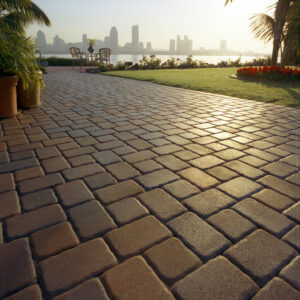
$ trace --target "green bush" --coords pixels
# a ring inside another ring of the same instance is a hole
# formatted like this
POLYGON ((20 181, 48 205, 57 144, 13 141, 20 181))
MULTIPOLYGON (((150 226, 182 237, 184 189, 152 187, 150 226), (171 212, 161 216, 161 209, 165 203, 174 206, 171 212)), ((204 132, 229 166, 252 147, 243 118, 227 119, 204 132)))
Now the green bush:
MULTIPOLYGON (((73 60, 70 58, 61 58, 53 56, 51 57, 45 58, 41 58, 40 60, 41 64, 43 62, 48 62, 48 66, 72 66, 73 64, 73 60)), ((74 63, 75 66, 79 66, 80 64, 80 62, 75 60, 74 63)))

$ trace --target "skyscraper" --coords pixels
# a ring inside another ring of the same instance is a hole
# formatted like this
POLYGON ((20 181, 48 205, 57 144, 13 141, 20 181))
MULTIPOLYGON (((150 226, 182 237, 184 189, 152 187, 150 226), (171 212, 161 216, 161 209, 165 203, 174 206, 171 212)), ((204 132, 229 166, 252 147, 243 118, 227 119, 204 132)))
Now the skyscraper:
POLYGON ((45 50, 47 46, 45 35, 43 31, 39 30, 37 33, 37 38, 36 40, 39 46, 40 51, 41 50, 45 50))
POLYGON ((132 46, 133 50, 138 50, 139 46, 139 27, 138 25, 134 25, 133 27, 132 25, 132 46))
POLYGON ((152 50, 152 46, 151 42, 147 42, 147 48, 146 46, 147 50, 147 51, 151 51, 152 50))
POLYGON ((169 49, 171 53, 175 53, 175 39, 170 39, 170 48, 169 49))
POLYGON ((177 35, 177 39, 176 52, 180 52, 181 50, 181 42, 180 35, 177 35))
POLYGON ((111 28, 110 33, 110 48, 113 50, 111 51, 117 50, 119 46, 118 43, 118 32, 115 26, 111 28))
POLYGON ((84 34, 82 36, 82 44, 83 52, 86 52, 88 48, 88 43, 87 36, 88 35, 84 34))

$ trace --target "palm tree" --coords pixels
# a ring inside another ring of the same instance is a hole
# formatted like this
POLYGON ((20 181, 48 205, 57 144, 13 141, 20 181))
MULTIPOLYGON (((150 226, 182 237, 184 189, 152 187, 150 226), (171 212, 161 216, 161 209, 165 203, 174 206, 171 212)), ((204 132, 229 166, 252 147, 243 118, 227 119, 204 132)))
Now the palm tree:
MULTIPOLYGON (((300 0, 295 0, 297 1, 292 2, 287 14, 283 29, 281 33, 279 50, 281 55, 281 65, 294 64, 296 63, 297 45, 299 48, 300 26, 300 0)), ((275 38, 275 18, 263 13, 257 14, 252 17, 253 21, 251 22, 250 26, 258 39, 264 40, 265 42, 269 42, 275 38)))
POLYGON ((50 25, 50 21, 44 12, 35 4, 30 0, 0 0, 0 75, 11 74, 15 74, 20 78, 24 85, 36 77, 35 71, 39 69, 34 55, 35 45, 34 39, 25 35, 25 30, 27 26, 35 22, 49 26, 50 25))
POLYGON ((0 16, 1 22, 13 30, 17 31, 20 33, 24 33, 26 27, 31 24, 35 22, 49 26, 52 24, 46 14, 34 3, 30 0, 0 0, 0 16))
MULTIPOLYGON (((273 47, 272 56, 272 64, 277 64, 278 56, 280 47, 282 40, 282 34, 286 20, 287 14, 289 10, 291 3, 296 0, 278 0, 275 6, 274 31, 273 47)), ((228 3, 234 1, 232 0, 225 0, 225 5, 229 4, 228 3)))

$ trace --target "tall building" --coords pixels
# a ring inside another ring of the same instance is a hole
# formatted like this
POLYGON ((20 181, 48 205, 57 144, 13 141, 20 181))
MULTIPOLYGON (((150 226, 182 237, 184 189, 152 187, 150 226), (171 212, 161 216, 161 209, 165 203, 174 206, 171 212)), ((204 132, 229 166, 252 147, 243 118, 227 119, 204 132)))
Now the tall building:
POLYGON ((181 42, 180 35, 177 35, 177 39, 176 52, 180 52, 181 50, 181 42))
POLYGON ((147 51, 152 51, 152 47, 151 42, 147 42, 147 48, 146 46, 147 51))
POLYGON ((66 46, 65 41, 58 36, 57 34, 54 38, 53 43, 53 45, 54 51, 60 52, 58 51, 64 51, 66 50, 66 46))
POLYGON ((227 50, 227 41, 225 40, 221 40, 220 43, 220 51, 222 52, 226 52, 227 50))
POLYGON ((170 39, 170 48, 169 49, 170 53, 175 53, 175 39, 170 39))
POLYGON ((43 51, 44 50, 47 48, 46 38, 44 32, 40 30, 37 33, 37 39, 36 39, 38 46, 39 44, 39 49, 43 51))
POLYGON ((104 47, 109 48, 110 48, 110 37, 108 36, 107 35, 104 39, 104 47))
POLYGON ((138 25, 134 25, 133 27, 132 25, 132 46, 133 50, 138 50, 139 48, 139 27, 138 25))
POLYGON ((88 41, 87 36, 88 35, 84 34, 82 36, 82 49, 80 49, 84 52, 86 52, 88 48, 88 41))
MULTIPOLYGON (((193 41, 188 38, 189 37, 185 35, 183 40, 182 41, 179 35, 177 37, 176 53, 181 54, 191 54, 192 50, 192 47, 193 41)), ((170 42, 170 52, 171 50, 171 43, 172 39, 170 42)))
POLYGON ((119 46, 118 43, 118 32, 116 28, 117 27, 112 27, 110 31, 110 47, 112 50, 113 51, 117 50, 119 46))

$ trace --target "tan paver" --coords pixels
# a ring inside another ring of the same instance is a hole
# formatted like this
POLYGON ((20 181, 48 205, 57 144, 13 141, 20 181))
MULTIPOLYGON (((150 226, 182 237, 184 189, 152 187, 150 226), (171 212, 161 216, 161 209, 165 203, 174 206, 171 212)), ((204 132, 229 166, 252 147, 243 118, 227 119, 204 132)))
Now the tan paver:
POLYGON ((36 284, 25 288, 19 292, 8 297, 3 299, 4 300, 43 300, 40 288, 37 284, 36 284))
POLYGON ((66 290, 88 278, 96 275, 115 265, 118 262, 105 243, 102 238, 98 238, 84 243, 45 260, 40 263, 40 267, 42 272, 42 279, 47 292, 52 295, 66 290))
POLYGON ((292 285, 299 290, 300 290, 300 280, 299 276, 300 262, 300 256, 298 255, 295 259, 290 262, 285 268, 280 271, 279 276, 284 279, 292 285))
POLYGON ((173 283, 194 269, 202 265, 202 261, 177 238, 171 238, 147 250, 144 254, 154 267, 162 278, 168 283, 171 284, 173 283))
POLYGON ((189 247, 203 259, 206 260, 210 259, 216 256, 230 246, 231 242, 227 239, 220 233, 211 226, 196 215, 190 212, 188 212, 168 222, 168 224, 172 230, 176 232, 176 235, 180 237, 189 247))
POLYGON ((119 300, 148 300, 153 299, 170 300, 175 299, 173 296, 147 264, 145 260, 142 257, 139 256, 132 258, 108 271, 101 276, 113 297, 119 300))
POLYGON ((296 256, 297 251, 287 244, 278 239, 272 235, 260 229, 259 229, 229 249, 225 251, 225 255, 248 272, 248 274, 261 284, 265 284, 273 276, 292 258, 296 256))
POLYGON ((129 224, 125 225, 106 234, 105 238, 113 248, 114 252, 118 254, 121 258, 126 258, 140 253, 154 244, 162 241, 172 236, 170 230, 156 219, 156 218, 152 216, 148 216, 129 224))
POLYGON ((34 284, 36 280, 36 273, 29 246, 28 239, 18 239, 18 240, 7 243, 0 246, 0 270, 1 268, 0 277, 0 297, 3 297, 17 289, 19 289, 27 285, 34 284))
POLYGON ((256 293, 259 288, 257 284, 224 257, 219 256, 198 269, 174 285, 174 289, 181 299, 188 299, 192 300, 203 299, 218 299, 222 300, 235 299, 247 299, 256 293))
MULTIPOLYGON (((295 295, 295 276, 290 264, 299 250, 300 194, 300 147, 299 143, 300 113, 299 109, 231 97, 175 88, 122 78, 94 75, 69 68, 55 68, 45 76, 46 92, 41 94, 43 105, 31 110, 25 110, 13 118, 0 120, 0 249, 28 236, 31 249, 21 246, 18 254, 21 260, 29 253, 29 261, 34 260, 38 278, 9 289, 2 297, 35 298, 27 295, 31 288, 40 290, 39 298, 77 299, 112 298, 127 295, 121 288, 128 289, 129 300, 153 295, 152 299, 166 298, 191 299, 200 297, 204 299, 248 299, 254 296, 272 300, 283 295, 292 299, 295 295), (99 278, 104 271, 114 271, 115 283, 106 283, 103 277, 99 278), (184 263, 196 255, 205 265, 184 263), (141 254, 139 268, 131 261, 131 257, 141 254), (282 280, 281 270, 288 270, 290 275, 282 280), (41 262, 48 261, 51 267, 41 268, 41 262), (230 261, 224 258, 224 253, 233 255, 230 261), (154 254, 146 258, 145 252, 154 254), (175 282, 176 289, 169 286, 175 282)), ((9 259, 9 269, 17 277, 27 276, 32 279, 30 268, 25 267, 23 274, 15 272, 14 264, 9 259)))
POLYGON ((103 286, 99 280, 95 278, 93 278, 60 295, 56 297, 53 298, 53 300, 81 300, 85 299, 92 300, 109 300, 109 298, 103 286))
POLYGON ((47 257, 55 255, 60 252, 69 248, 71 248, 79 244, 79 241, 71 225, 67 221, 62 223, 58 224, 42 230, 32 234, 31 236, 31 240, 33 247, 34 254, 37 259, 40 260, 47 258, 47 257))

